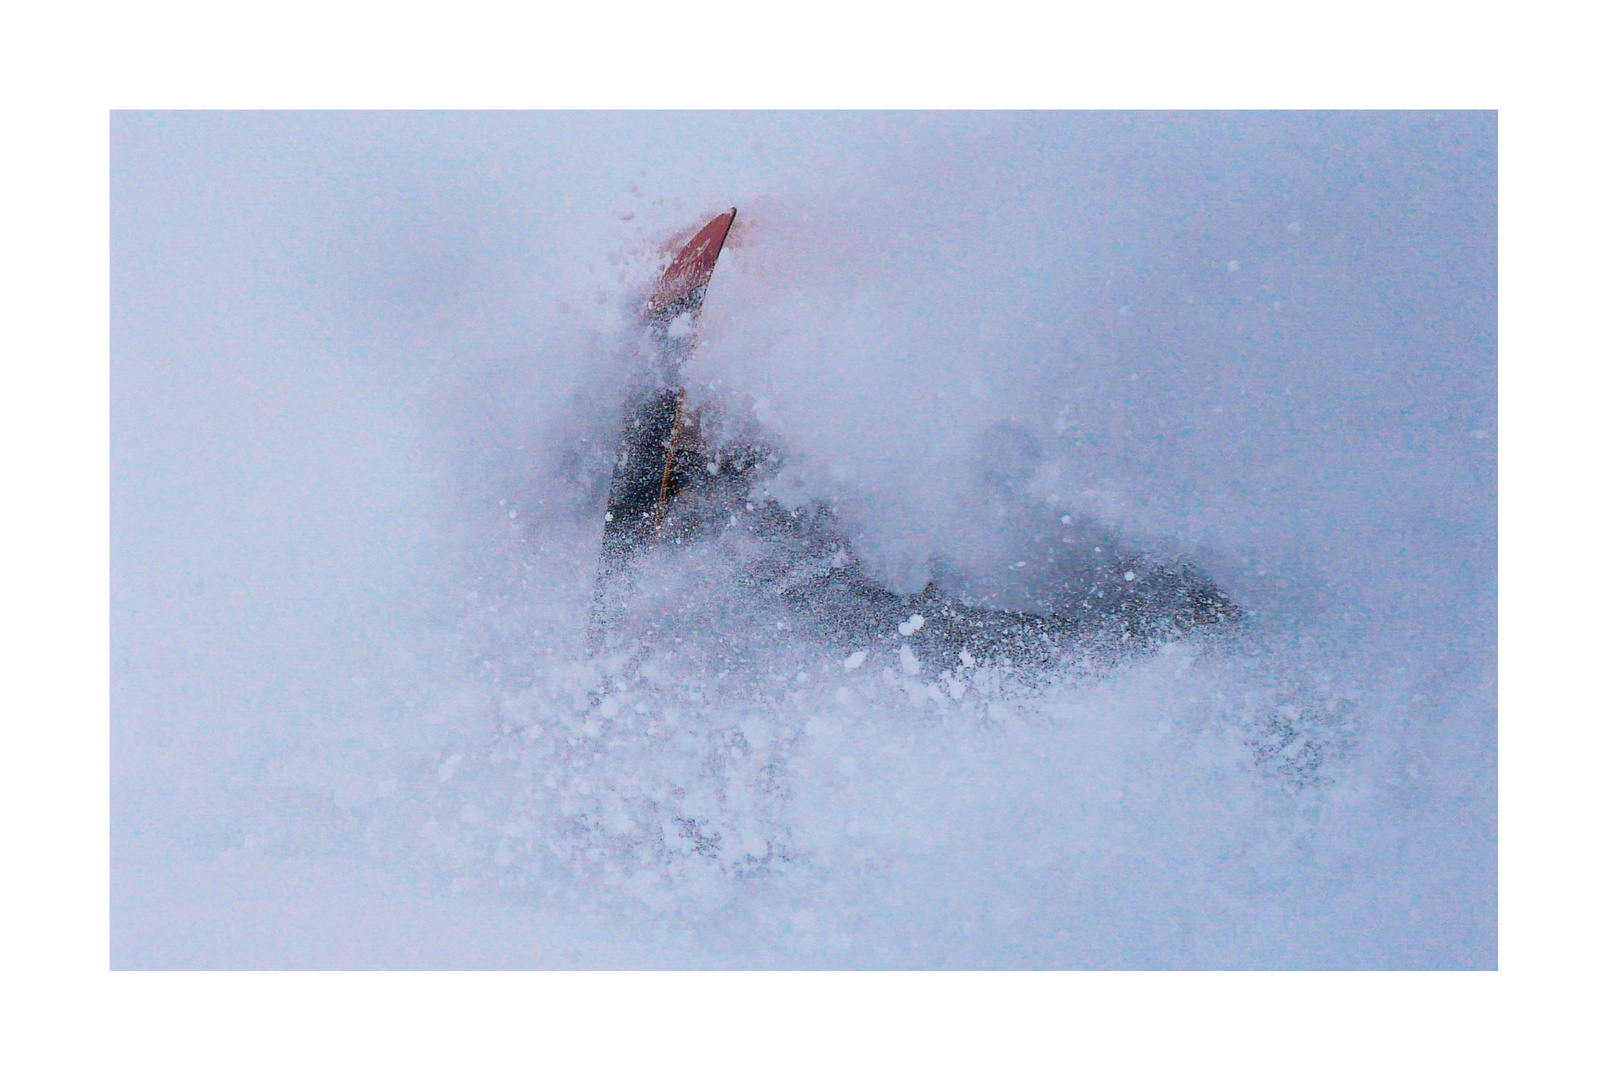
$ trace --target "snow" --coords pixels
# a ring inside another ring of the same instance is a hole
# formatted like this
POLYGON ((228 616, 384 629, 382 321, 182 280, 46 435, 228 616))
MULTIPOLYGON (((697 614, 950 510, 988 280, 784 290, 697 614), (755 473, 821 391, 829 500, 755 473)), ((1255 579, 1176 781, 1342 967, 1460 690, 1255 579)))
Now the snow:
POLYGON ((1283 116, 343 116, 118 114, 113 120, 113 965, 120 967, 356 966, 487 967, 1491 967, 1495 961, 1495 525, 1494 120, 1475 115, 1283 116), (1001 431, 1038 454, 1008 481, 1067 536, 1056 557, 1119 543, 1200 566, 1251 613, 1242 638, 1185 641, 1105 667, 1072 664, 1042 680, 965 653, 946 671, 916 657, 934 612, 906 617, 895 647, 829 649, 740 583, 716 550, 676 549, 642 567, 630 625, 664 627, 639 668, 625 649, 586 656, 585 629, 633 316, 670 235, 734 204, 739 220, 712 284, 687 378, 696 398, 754 407, 786 454, 787 505, 828 500, 864 566, 890 586, 915 595, 941 564, 1003 586, 1038 572, 1013 506, 979 493, 978 471, 1001 431))

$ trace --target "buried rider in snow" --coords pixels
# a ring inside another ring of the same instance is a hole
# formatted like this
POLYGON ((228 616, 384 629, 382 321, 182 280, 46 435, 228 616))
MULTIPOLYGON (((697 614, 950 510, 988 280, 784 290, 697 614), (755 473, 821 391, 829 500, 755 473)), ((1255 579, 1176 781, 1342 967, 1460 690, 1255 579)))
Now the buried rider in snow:
POLYGON ((718 409, 709 404, 688 417, 676 437, 676 455, 665 480, 666 505, 658 538, 680 544, 708 541, 731 529, 745 530, 752 540, 741 577, 747 586, 783 600, 802 629, 845 650, 908 645, 919 660, 950 668, 972 663, 1049 664, 1070 648, 1104 656, 1240 620, 1240 609, 1209 578, 1195 568, 1130 551, 1090 520, 1060 516, 1020 491, 1040 456, 1031 435, 1004 424, 985 433, 973 458, 973 497, 1012 517, 1013 531, 1008 575, 936 565, 932 579, 920 593, 904 596, 873 579, 856 556, 831 507, 816 501, 790 510, 764 490, 782 467, 782 455, 764 442, 752 420, 728 426, 718 409))

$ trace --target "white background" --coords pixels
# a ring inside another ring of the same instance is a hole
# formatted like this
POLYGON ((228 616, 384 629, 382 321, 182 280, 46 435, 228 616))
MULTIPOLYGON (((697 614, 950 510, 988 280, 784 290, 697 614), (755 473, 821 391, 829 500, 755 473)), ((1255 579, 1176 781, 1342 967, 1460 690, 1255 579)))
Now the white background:
POLYGON ((1598 283, 1597 118, 1582 106, 1592 32, 1544 12, 1505 24, 1462 6, 1382 4, 1298 13, 1273 5, 1047 15, 1027 9, 870 11, 863 5, 764 13, 750 7, 612 9, 587 16, 510 6, 423 10, 323 3, 231 12, 195 5, 76 11, 13 20, 7 35, 7 419, 9 618, 10 740, 6 965, 21 1072, 77 1073, 146 1061, 185 1075, 508 1068, 533 1071, 802 1072, 1231 1069, 1235 1072, 1552 1072, 1583 1064, 1588 981, 1599 958, 1595 715, 1587 690, 1599 588, 1587 574, 1559 586, 1564 564, 1589 566, 1597 543, 1593 446, 1600 351, 1583 335, 1598 283), (107 969, 107 218, 107 113, 110 108, 573 107, 1422 107, 1500 108, 1503 264, 1503 547, 1501 971, 1495 974, 1200 975, 108 974, 107 969), (680 65, 664 58, 708 52, 717 62, 680 65))

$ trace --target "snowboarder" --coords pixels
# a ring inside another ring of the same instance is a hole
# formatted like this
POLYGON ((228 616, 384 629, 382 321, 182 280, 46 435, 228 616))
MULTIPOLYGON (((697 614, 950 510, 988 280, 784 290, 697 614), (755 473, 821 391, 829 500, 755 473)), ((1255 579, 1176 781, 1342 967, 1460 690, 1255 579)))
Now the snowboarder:
POLYGON ((799 628, 846 651, 905 646, 917 661, 947 668, 983 663, 1025 668, 1052 664, 1071 647, 1091 654, 1117 653, 1189 632, 1237 623, 1241 609, 1205 575, 1192 567, 1130 551, 1090 520, 1053 515, 1017 491, 1023 469, 1033 464, 1037 446, 1026 433, 1005 427, 991 432, 975 477, 985 496, 1009 504, 1040 555, 1031 611, 968 602, 942 572, 918 594, 903 595, 874 580, 862 567, 830 507, 817 503, 790 510, 762 492, 784 460, 749 417, 733 422, 710 405, 688 417, 680 366, 696 344, 696 321, 719 254, 736 216, 735 208, 710 220, 671 261, 643 311, 652 360, 637 375, 626 405, 603 524, 603 541, 590 629, 590 646, 598 648, 629 602, 632 563, 658 543, 704 543, 736 528, 753 540, 740 579, 749 587, 782 601, 799 628))

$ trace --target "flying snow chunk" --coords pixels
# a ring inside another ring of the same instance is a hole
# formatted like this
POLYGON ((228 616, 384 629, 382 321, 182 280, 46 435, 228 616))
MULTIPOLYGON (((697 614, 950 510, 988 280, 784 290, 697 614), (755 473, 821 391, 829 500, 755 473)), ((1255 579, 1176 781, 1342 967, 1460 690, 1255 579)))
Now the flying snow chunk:
POLYGON ((911 615, 909 619, 898 624, 898 632, 903 636, 909 636, 922 628, 925 624, 925 620, 923 616, 917 613, 911 615))
POLYGON ((598 711, 600 715, 606 718, 611 718, 619 714, 620 708, 619 704, 613 697, 605 695, 601 700, 598 711))
POLYGON ((843 660, 842 665, 845 670, 850 671, 856 670, 864 663, 869 653, 865 650, 860 650, 853 653, 843 660))
POLYGON ((1124 580, 1130 582, 1136 579, 1136 574, 1132 571, 1126 571, 1124 574, 1124 580))
POLYGON ((462 762, 463 756, 460 752, 448 757, 438 768, 438 781, 443 784, 450 783, 462 762))

